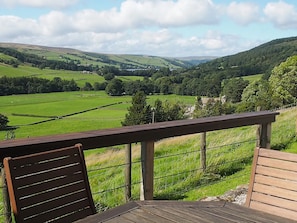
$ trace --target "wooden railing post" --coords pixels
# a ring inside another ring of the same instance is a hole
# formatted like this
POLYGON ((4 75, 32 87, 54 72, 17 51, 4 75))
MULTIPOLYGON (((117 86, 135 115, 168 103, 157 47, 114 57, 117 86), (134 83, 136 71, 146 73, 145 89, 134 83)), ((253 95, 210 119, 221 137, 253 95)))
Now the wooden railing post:
POLYGON ((141 142, 141 183, 140 200, 153 200, 153 187, 154 181, 153 183, 154 171, 154 141, 148 141, 144 142, 141 142))
POLYGON ((271 123, 265 123, 258 126, 257 137, 257 147, 270 149, 271 147, 270 142, 271 144, 271 123))
POLYGON ((1 188, 2 186, 3 204, 3 208, 5 223, 11 223, 12 221, 12 216, 10 202, 8 192, 8 190, 5 177, 4 169, 5 168, 1 167, 1 177, 2 183, 1 188))
POLYGON ((206 132, 202 132, 204 133, 201 133, 201 137, 200 141, 201 139, 200 148, 200 167, 204 173, 206 169, 206 132))
POLYGON ((131 144, 127 144, 126 147, 126 155, 125 160, 126 164, 125 173, 125 196, 126 202, 129 202, 131 199, 131 184, 132 166, 132 148, 131 144))

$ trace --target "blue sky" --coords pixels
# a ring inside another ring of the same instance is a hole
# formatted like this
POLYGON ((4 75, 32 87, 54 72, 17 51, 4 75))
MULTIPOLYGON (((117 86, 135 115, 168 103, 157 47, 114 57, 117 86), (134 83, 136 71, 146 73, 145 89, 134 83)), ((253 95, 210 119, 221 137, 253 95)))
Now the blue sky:
POLYGON ((274 39, 297 36, 297 0, 254 0, 238 1, 216 0, 0 0, 0 42, 9 42, 73 48, 85 51, 118 54, 141 54, 171 57, 200 56, 222 56, 234 54, 254 47, 274 39))

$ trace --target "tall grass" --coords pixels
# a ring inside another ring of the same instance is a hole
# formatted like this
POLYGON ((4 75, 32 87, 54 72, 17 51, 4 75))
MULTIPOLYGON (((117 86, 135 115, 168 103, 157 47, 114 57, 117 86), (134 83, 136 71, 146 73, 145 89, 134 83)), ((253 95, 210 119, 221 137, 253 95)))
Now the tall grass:
MULTIPOLYGON (((155 199, 166 199, 197 200, 207 196, 217 196, 240 185, 249 183, 251 164, 254 150, 256 143, 256 126, 248 126, 231 129, 216 131, 207 133, 207 171, 203 173, 200 167, 200 134, 196 134, 166 139, 156 142, 155 147, 154 176, 155 179, 154 192, 155 199)), ((103 209, 107 207, 113 207, 125 203, 124 190, 124 181, 125 151, 119 147, 105 150, 105 152, 86 152, 86 160, 90 173, 90 179, 96 203, 103 209)), ((297 153, 297 147, 295 141, 295 125, 297 109, 293 109, 281 111, 275 123, 272 124, 272 149, 282 149, 297 153)), ((140 145, 133 145, 133 160, 132 179, 133 183, 132 198, 139 199, 140 165, 140 145)))

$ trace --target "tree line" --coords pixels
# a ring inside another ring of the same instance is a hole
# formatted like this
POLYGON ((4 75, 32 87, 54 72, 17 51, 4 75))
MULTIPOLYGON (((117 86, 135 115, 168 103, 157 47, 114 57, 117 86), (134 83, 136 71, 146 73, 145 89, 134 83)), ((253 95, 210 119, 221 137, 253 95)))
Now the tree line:
POLYGON ((73 80, 67 81, 69 80, 63 80, 59 77, 55 77, 53 80, 43 79, 45 78, 29 77, 10 77, 4 76, 0 78, 0 96, 10 95, 17 94, 27 94, 44 93, 57 92, 72 91, 76 91, 80 89, 75 81, 73 80))

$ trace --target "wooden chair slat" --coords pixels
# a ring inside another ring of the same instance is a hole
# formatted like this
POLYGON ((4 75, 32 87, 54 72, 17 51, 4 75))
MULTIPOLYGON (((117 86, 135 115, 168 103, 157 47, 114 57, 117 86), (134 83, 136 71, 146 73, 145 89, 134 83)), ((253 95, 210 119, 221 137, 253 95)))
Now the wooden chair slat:
POLYGON ((297 210, 296 201, 292 201, 290 200, 277 197, 268 195, 266 194, 255 192, 254 192, 252 196, 253 201, 257 201, 257 202, 266 204, 282 208, 290 210, 295 211, 297 212, 297 210))
POLYGON ((23 177, 27 175, 32 175, 37 174, 41 172, 46 171, 53 169, 64 168, 62 167, 67 166, 74 163, 80 163, 80 158, 77 153, 76 153, 72 155, 68 154, 69 152, 68 150, 67 153, 65 151, 64 153, 60 152, 53 157, 52 155, 50 159, 44 159, 46 158, 39 159, 39 157, 34 157, 26 162, 23 161, 25 160, 16 160, 16 162, 13 162, 13 167, 11 171, 15 171, 14 174, 16 177, 21 176, 19 177, 23 177), (55 156, 58 155, 61 154, 61 156, 55 156))
POLYGON ((263 203, 255 202, 257 201, 252 201, 250 207, 251 208, 255 209, 269 213, 283 217, 288 218, 294 220, 296 220, 297 218, 297 212, 281 208, 275 206, 269 205, 263 203))
POLYGON ((56 158, 60 158, 64 156, 74 156, 79 154, 80 148, 77 146, 70 146, 72 147, 60 148, 51 150, 40 153, 38 153, 16 157, 13 158, 14 162, 15 165, 19 166, 27 164, 28 162, 30 163, 34 162, 33 163, 54 159, 56 158), (71 148, 71 152, 70 150, 67 150, 67 148, 71 148), (52 152, 55 151, 55 153, 52 152))
POLYGON ((254 187, 253 191, 259 192, 264 194, 268 194, 272 196, 275 196, 292 200, 295 200, 297 203, 297 193, 296 191, 292 191, 280 188, 276 186, 266 185, 255 183, 254 182, 254 187))
POLYGON ((296 170, 295 172, 284 170, 278 169, 267 167, 261 166, 257 166, 256 171, 256 175, 259 174, 273 177, 280 178, 284 178, 285 175, 285 179, 295 181, 297 180, 297 174, 296 170))
POLYGON ((15 179, 15 184, 17 188, 21 187, 33 185, 39 183, 41 183, 45 181, 57 179, 58 178, 70 176, 74 174, 80 172, 81 174, 81 169, 80 165, 74 164, 76 165, 69 166, 65 168, 61 169, 50 170, 46 172, 41 173, 37 175, 26 176, 23 178, 21 178, 15 179))
POLYGON ((46 222, 56 220, 53 222, 71 222, 88 216, 97 212, 96 211, 92 197, 88 180, 82 146, 78 144, 74 146, 31 155, 13 158, 4 158, 3 163, 6 176, 10 200, 16 222, 46 222))
MULTIPOLYGON (((78 220, 82 218, 82 216, 88 216, 93 214, 93 212, 90 207, 86 207, 86 208, 78 210, 74 212, 65 212, 65 210, 64 209, 60 209, 54 210, 40 214, 35 216, 30 216, 28 219, 27 217, 25 222, 29 223, 36 222, 44 222, 48 221, 58 223, 72 222, 78 220)), ((70 205, 74 206, 76 206, 79 204, 75 203, 70 205)))
POLYGON ((271 167, 278 169, 289 170, 297 170, 297 161, 296 163, 289 161, 282 160, 269 158, 265 157, 259 157, 258 160, 258 165, 266 166, 271 167))
POLYGON ((18 188, 18 192, 24 197, 37 193, 41 193, 41 192, 50 190, 54 187, 52 186, 54 183, 55 187, 61 187, 77 182, 81 181, 81 178, 79 174, 74 174, 70 176, 62 176, 58 178, 52 179, 51 179, 48 181, 43 181, 39 183, 33 184, 32 184, 29 186, 24 187, 20 187, 18 188))
POLYGON ((275 215, 295 220, 297 219, 297 154, 293 154, 289 153, 261 148, 256 148, 255 150, 249 187, 246 202, 246 206, 275 215))
POLYGON ((74 212, 77 210, 77 206, 80 206, 80 208, 85 208, 83 207, 89 206, 87 202, 87 200, 85 196, 85 191, 80 191, 80 192, 69 194, 64 195, 66 196, 55 197, 50 200, 47 200, 43 201, 45 202, 32 204, 31 206, 27 206, 27 205, 23 207, 23 215, 26 216, 37 215, 38 213, 49 212, 53 212, 52 215, 56 216, 57 214, 57 210, 61 209, 64 213, 65 214, 70 212, 74 212), (74 203, 77 205, 68 206, 72 204, 73 204, 74 203))
POLYGON ((274 185, 280 188, 286 189, 289 190, 296 191, 297 193, 297 181, 289 181, 285 179, 282 179, 268 176, 262 175, 257 174, 255 177, 255 182, 259 184, 274 185))
POLYGON ((20 205, 23 206, 31 206, 35 204, 41 200, 45 202, 48 201, 61 198, 61 202, 63 202, 63 196, 64 198, 65 196, 64 201, 67 202, 67 199, 72 199, 76 193, 80 192, 82 190, 85 192, 80 196, 84 197, 86 196, 86 192, 83 181, 82 181, 69 185, 65 185, 64 187, 56 188, 51 189, 53 190, 47 191, 43 191, 40 193, 35 193, 28 197, 22 197, 20 200, 20 205), (69 198, 66 196, 70 196, 69 198))
POLYGON ((280 151, 267 149, 260 149, 259 154, 260 157, 265 157, 288 161, 297 162, 297 156, 293 155, 292 157, 292 153, 288 153, 280 151))

